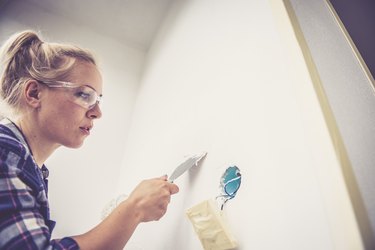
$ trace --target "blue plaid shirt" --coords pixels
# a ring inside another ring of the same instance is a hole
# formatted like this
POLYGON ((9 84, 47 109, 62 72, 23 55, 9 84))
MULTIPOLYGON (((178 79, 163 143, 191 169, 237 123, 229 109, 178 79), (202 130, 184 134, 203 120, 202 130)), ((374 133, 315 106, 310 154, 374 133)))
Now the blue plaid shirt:
POLYGON ((33 159, 28 146, 22 134, 15 124, 4 118, 0 124, 0 249, 79 249, 78 245, 72 238, 68 237, 58 240, 51 240, 51 234, 55 225, 54 221, 50 220, 49 207, 47 196, 47 181, 42 172, 48 172, 45 166, 39 168, 33 159))

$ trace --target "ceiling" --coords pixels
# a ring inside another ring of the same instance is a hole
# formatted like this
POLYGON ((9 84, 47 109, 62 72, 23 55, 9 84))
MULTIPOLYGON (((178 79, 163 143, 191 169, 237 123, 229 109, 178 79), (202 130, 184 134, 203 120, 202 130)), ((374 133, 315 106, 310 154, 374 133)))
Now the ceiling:
MULTIPOLYGON (((126 43, 139 49, 147 51, 150 46, 155 35, 169 7, 173 0, 23 0, 41 8, 41 9, 68 19, 80 25, 86 26, 95 30, 104 35, 110 36, 121 41, 125 41, 126 43)), ((12 0, 7 3, 11 4, 12 0)))

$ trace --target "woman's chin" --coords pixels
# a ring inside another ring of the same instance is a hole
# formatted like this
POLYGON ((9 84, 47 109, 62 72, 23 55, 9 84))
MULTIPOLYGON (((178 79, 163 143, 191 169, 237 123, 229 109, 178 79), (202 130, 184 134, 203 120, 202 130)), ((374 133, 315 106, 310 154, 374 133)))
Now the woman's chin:
POLYGON ((82 141, 76 142, 72 142, 64 144, 65 147, 76 149, 81 147, 81 145, 82 147, 84 143, 83 139, 82 141))

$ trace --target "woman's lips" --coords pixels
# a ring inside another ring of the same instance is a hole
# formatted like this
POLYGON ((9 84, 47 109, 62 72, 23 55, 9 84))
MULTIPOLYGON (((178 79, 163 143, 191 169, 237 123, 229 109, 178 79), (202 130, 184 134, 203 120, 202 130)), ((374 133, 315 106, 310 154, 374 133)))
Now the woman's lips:
POLYGON ((90 133, 91 127, 80 127, 80 129, 84 134, 89 135, 90 135, 90 133))

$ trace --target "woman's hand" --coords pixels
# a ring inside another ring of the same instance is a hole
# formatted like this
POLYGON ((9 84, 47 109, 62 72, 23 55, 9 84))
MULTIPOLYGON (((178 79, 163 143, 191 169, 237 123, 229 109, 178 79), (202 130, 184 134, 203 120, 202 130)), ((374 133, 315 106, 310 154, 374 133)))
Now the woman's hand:
POLYGON ((167 181, 167 176, 142 181, 124 201, 107 217, 99 224, 95 228, 84 234, 75 236, 73 237, 77 242, 81 249, 123 249, 125 245, 135 230, 139 223, 149 221, 158 220, 165 214, 172 195, 178 192, 179 190, 177 186, 167 181))
POLYGON ((178 186, 174 184, 167 181, 167 176, 142 181, 133 191, 130 195, 126 202, 132 203, 136 212, 136 216, 137 216, 140 222, 145 222, 149 221, 158 220, 165 214, 172 195, 178 192, 179 190, 178 186))

